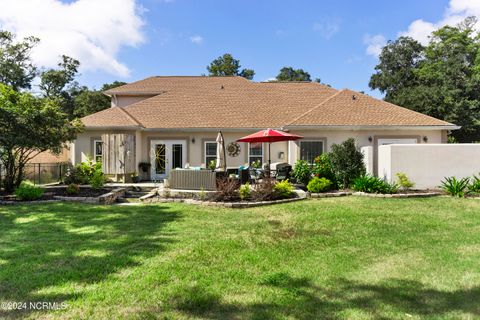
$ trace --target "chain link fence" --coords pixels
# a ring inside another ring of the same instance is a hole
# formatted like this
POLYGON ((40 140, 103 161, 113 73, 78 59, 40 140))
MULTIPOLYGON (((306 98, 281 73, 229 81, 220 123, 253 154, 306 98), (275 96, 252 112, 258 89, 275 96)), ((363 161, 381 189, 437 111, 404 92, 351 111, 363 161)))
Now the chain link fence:
MULTIPOLYGON (((29 180, 36 184, 47 184, 62 181, 67 170, 70 164, 67 163, 28 163, 25 167, 25 175, 24 179, 29 180)), ((5 169, 0 163, 0 186, 5 178, 5 169)))

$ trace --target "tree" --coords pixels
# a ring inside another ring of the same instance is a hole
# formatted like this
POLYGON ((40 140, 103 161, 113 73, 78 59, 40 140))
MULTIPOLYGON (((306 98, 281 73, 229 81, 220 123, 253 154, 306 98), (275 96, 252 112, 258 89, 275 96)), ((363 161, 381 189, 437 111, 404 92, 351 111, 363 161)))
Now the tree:
POLYGON ((378 89, 385 94, 385 100, 408 108, 462 126, 461 130, 451 132, 455 139, 460 142, 470 142, 480 140, 480 36, 474 29, 476 18, 467 18, 464 22, 454 27, 450 26, 443 27, 432 33, 429 44, 424 47, 414 40, 410 38, 401 37, 393 42, 389 42, 382 50, 379 64, 375 67, 376 73, 372 75, 369 85, 373 89, 378 89))
POLYGON ((26 89, 31 89, 31 83, 37 74, 37 69, 31 61, 30 57, 31 51, 39 41, 39 39, 34 37, 29 37, 25 38, 20 42, 15 42, 15 35, 7 31, 0 31, 0 82, 10 86, 15 90, 26 89))
POLYGON ((59 64, 58 63, 59 69, 51 69, 41 72, 40 77, 40 82, 39 87, 44 97, 51 99, 57 100, 64 112, 68 115, 70 119, 73 119, 75 106, 74 100, 76 95, 80 94, 82 89, 74 80, 77 74, 80 63, 79 61, 73 58, 63 55, 59 64))
MULTIPOLYGON (((278 75, 276 77, 277 81, 305 81, 312 82, 310 74, 302 69, 294 69, 291 67, 283 67, 280 71, 278 75)), ((320 79, 318 79, 319 83, 320 79)))
POLYGON ((222 56, 218 57, 219 58, 213 60, 207 68, 208 72, 209 72, 209 76, 241 76, 250 80, 252 80, 255 74, 254 70, 250 69, 244 69, 240 70, 241 66, 239 60, 232 58, 234 57, 230 54, 227 53, 222 56))
POLYGON ((111 105, 111 99, 102 92, 125 84, 127 83, 116 81, 110 84, 104 84, 100 90, 90 90, 86 87, 82 87, 80 93, 74 97, 74 103, 75 107, 74 110, 74 116, 80 118, 93 113, 101 111, 110 107, 111 105))
POLYGON ((0 83, 0 159, 6 170, 4 187, 7 192, 11 192, 19 186, 24 176, 24 170, 26 163, 34 157, 38 152, 50 151, 58 154, 67 142, 73 141, 82 129, 82 125, 77 122, 70 122, 55 100, 36 97, 28 93, 20 93, 5 85, 0 83))
POLYGON ((354 138, 350 138, 340 144, 332 144, 329 156, 333 170, 337 177, 337 181, 342 184, 342 188, 348 188, 355 178, 364 175, 366 171, 363 159, 363 155, 356 147, 354 138))

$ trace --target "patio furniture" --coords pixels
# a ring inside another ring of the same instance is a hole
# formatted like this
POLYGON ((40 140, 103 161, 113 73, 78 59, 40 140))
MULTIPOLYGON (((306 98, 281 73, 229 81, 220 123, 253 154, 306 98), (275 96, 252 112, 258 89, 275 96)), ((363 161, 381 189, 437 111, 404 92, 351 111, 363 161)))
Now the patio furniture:
POLYGON ((173 189, 198 190, 213 191, 217 190, 216 183, 216 179, 217 173, 210 170, 205 170, 175 169, 170 172, 168 180, 169 187, 173 189))
POLYGON ((241 184, 246 184, 244 183, 250 182, 250 171, 249 167, 241 166, 239 167, 229 167, 226 172, 228 177, 232 175, 237 179, 238 179, 241 184))

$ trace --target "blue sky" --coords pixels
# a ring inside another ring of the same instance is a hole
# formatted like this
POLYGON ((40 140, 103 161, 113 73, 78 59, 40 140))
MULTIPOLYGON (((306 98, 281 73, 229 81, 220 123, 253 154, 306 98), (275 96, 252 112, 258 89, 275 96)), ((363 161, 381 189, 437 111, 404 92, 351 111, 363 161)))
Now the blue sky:
POLYGON ((336 88, 349 88, 378 96, 379 92, 370 92, 368 82, 378 60, 377 55, 385 41, 406 34, 425 42, 429 33, 440 26, 455 23, 469 15, 480 15, 480 0, 455 0, 351 1, 344 0, 328 1, 298 1, 248 0, 243 1, 185 0, 104 0, 100 1, 78 0, 42 0, 43 6, 33 5, 36 0, 0 0, 0 28, 12 30, 22 36, 33 34, 42 38, 42 44, 35 53, 35 59, 40 65, 53 66, 62 52, 77 58, 83 63, 79 82, 98 88, 104 83, 119 80, 128 82, 154 75, 199 75, 206 72, 206 66, 215 58, 225 53, 230 53, 241 61, 242 67, 255 69, 255 81, 263 81, 275 77, 282 66, 301 68, 336 88), (32 1, 28 9, 21 5, 32 1))
MULTIPOLYGON (((253 68, 256 73, 254 81, 262 81, 274 77, 282 66, 291 66, 305 69, 314 77, 320 77, 322 81, 338 88, 348 88, 369 92, 368 82, 377 61, 377 57, 366 54, 365 37, 381 34, 387 39, 395 39, 400 31, 406 30, 410 23, 417 19, 436 21, 442 17, 448 1, 433 0, 411 1, 255 1, 196 1, 178 0, 167 2, 159 0, 145 0, 140 3, 146 8, 145 19, 146 42, 136 48, 124 48, 118 58, 130 67, 132 72, 128 80, 140 79, 152 75, 198 75, 206 72, 205 66, 213 59, 226 52, 241 60, 242 67, 253 68), (191 37, 202 37, 201 43, 192 42, 191 37)), ((84 74, 84 80, 96 85, 115 79, 109 74, 84 74)))

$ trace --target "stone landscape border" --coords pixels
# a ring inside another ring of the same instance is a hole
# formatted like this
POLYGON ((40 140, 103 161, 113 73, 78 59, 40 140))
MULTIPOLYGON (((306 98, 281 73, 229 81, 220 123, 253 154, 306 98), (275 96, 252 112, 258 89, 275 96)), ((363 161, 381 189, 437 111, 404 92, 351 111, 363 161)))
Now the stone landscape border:
POLYGON ((52 197, 56 200, 59 200, 69 202, 78 202, 91 204, 108 205, 115 203, 118 198, 124 196, 128 188, 117 188, 105 194, 101 195, 97 197, 76 197, 56 196, 52 197))
POLYGON ((369 197, 384 198, 421 198, 438 196, 442 196, 443 194, 439 192, 425 192, 413 193, 385 194, 377 194, 361 192, 353 192, 352 195, 355 196, 369 197))
POLYGON ((141 202, 146 204, 159 203, 173 203, 171 202, 180 203, 184 203, 197 205, 208 206, 220 207, 233 208, 249 208, 269 205, 276 204, 286 203, 299 201, 307 199, 306 197, 302 197, 286 199, 276 200, 270 201, 250 202, 246 201, 236 202, 226 202, 204 201, 192 199, 180 198, 168 198, 154 197, 152 198, 145 199, 141 202))

